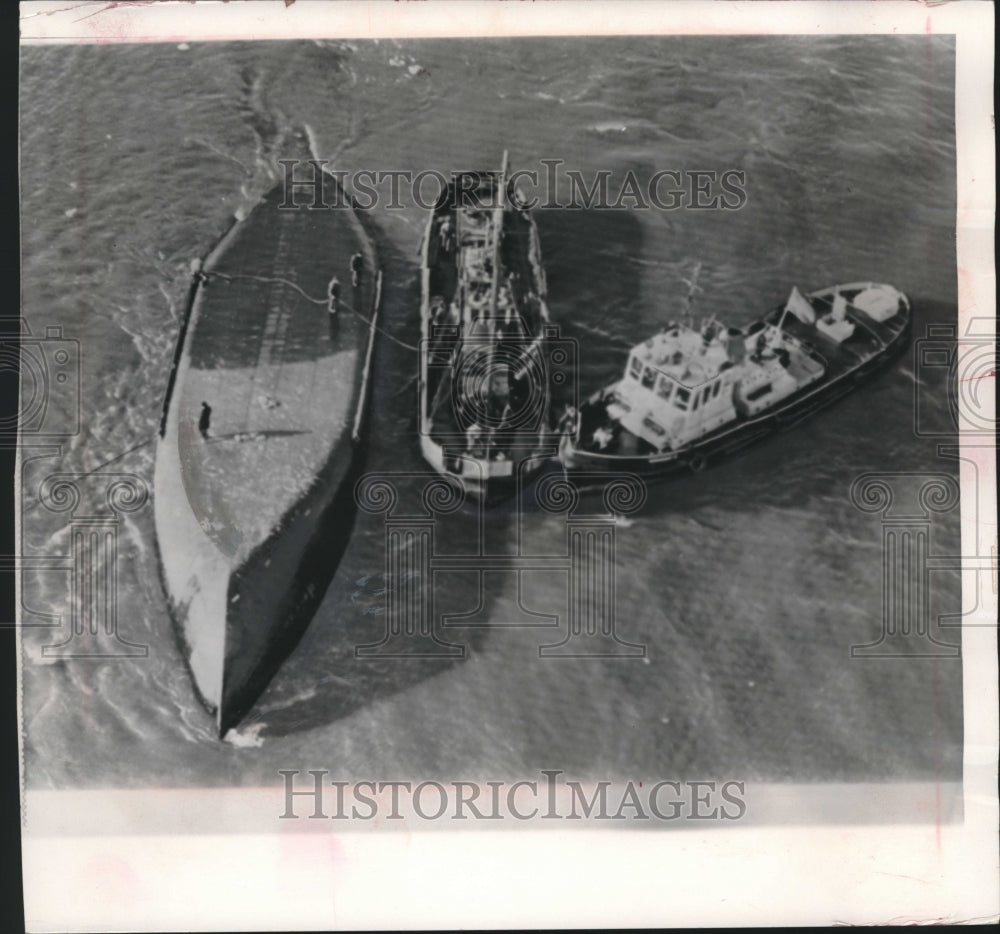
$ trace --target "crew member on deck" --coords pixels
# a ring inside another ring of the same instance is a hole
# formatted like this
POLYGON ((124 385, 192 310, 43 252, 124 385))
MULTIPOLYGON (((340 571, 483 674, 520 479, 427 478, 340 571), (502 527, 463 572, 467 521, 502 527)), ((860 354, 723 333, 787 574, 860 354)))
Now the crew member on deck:
POLYGON ((328 287, 328 312, 331 318, 336 317, 339 307, 340 285, 338 277, 334 276, 330 281, 328 287))
POLYGON ((484 446, 482 442, 482 429, 477 423, 473 423, 466 431, 467 452, 474 457, 482 457, 484 453, 484 446))
POLYGON ((207 287, 209 280, 208 274, 204 271, 202 259, 194 259, 191 263, 191 269, 193 277, 200 287, 207 287))
POLYGON ((198 429, 203 439, 207 439, 209 435, 210 422, 212 409, 206 401, 201 402, 201 411, 198 423, 198 429))
POLYGON ((600 425, 594 432, 592 438, 597 447, 601 451, 607 449, 613 438, 612 433, 606 428, 600 425))
POLYGON ((357 287, 360 283, 364 267, 364 260, 361 252, 357 252, 352 255, 350 262, 350 266, 352 275, 352 286, 357 287))
POLYGON ((450 218, 445 218, 442 222, 439 229, 439 238, 440 248, 446 252, 450 252, 453 247, 452 225, 450 218))

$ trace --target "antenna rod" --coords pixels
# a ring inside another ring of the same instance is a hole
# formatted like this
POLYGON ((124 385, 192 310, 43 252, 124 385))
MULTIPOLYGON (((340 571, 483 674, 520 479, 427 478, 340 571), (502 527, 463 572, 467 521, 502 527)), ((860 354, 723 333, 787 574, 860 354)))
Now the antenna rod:
MULTIPOLYGON (((508 168, 508 151, 504 150, 497 194, 497 205, 494 211, 493 230, 493 238, 491 287, 488 317, 488 327, 492 328, 496 315, 500 274, 500 251, 506 196, 506 180, 508 168)), ((494 426, 487 433, 486 448, 488 458, 492 447, 493 434, 496 430, 494 426)), ((489 351, 489 362, 488 371, 492 371, 493 365, 493 354, 495 350, 495 344, 491 343, 489 351)))
POLYGON ((493 263, 489 312, 490 319, 495 319, 497 306, 500 271, 500 247, 506 198, 506 182, 508 167, 508 151, 504 150, 499 183, 497 206, 494 212, 493 235, 493 252, 492 257, 493 263))
POLYGON ((702 263, 696 262, 692 272, 690 280, 684 280, 688 286, 688 292, 685 299, 685 307, 684 316, 686 320, 685 322, 688 327, 692 327, 693 321, 692 306, 695 295, 700 289, 697 283, 702 263))

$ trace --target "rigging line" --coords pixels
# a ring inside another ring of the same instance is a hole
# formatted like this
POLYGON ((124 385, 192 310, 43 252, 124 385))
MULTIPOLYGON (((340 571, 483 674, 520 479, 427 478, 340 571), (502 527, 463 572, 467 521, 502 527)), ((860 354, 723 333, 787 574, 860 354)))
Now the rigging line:
POLYGON ((261 276, 248 274, 227 274, 213 271, 199 273, 202 279, 208 279, 213 277, 231 281, 238 279, 246 279, 270 283, 280 283, 285 284, 293 288, 309 301, 318 305, 326 305, 328 300, 314 298, 304 291, 297 283, 282 277, 261 276))
MULTIPOLYGON (((153 436, 139 443, 125 451, 106 461, 83 473, 72 473, 73 479, 82 479, 90 476, 94 474, 98 471, 120 460, 129 454, 134 452, 154 442, 157 437, 155 433, 153 436)), ((22 515, 31 512, 41 504, 41 500, 39 499, 22 509, 22 515)))
POLYGON ((398 391, 392 394, 392 398, 396 398, 409 391, 417 380, 416 373, 407 378, 398 391))
MULTIPOLYGON (((287 284, 296 290, 306 299, 314 304, 327 306, 327 299, 318 299, 311 296, 295 283, 282 277, 269 277, 246 274, 225 274, 217 272, 202 272, 201 276, 205 279, 212 277, 222 278, 227 280, 244 279, 266 282, 277 282, 287 284)), ((414 352, 419 352, 419 348, 403 341, 384 330, 376 324, 374 329, 388 339, 404 348, 414 352)), ((355 315, 366 324, 371 326, 371 320, 355 309, 349 303, 340 301, 337 306, 342 306, 355 315)))
MULTIPOLYGON (((375 329, 386 338, 404 348, 414 352, 419 352, 419 348, 403 341, 382 329, 378 324, 374 324, 375 329)), ((357 311, 348 304, 344 302, 344 306, 366 324, 371 326, 371 319, 366 318, 363 314, 357 311)))
POLYGON ((131 453, 138 450, 155 441, 157 436, 155 435, 137 444, 131 448, 108 460, 100 464, 83 474, 78 476, 86 477, 116 462, 131 453))

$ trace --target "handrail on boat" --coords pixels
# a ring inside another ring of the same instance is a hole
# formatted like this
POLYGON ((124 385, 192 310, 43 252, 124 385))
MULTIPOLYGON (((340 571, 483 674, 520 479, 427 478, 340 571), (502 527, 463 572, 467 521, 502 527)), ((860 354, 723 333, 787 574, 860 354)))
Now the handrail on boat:
POLYGON ((361 389, 352 432, 352 441, 356 443, 360 438, 364 412, 367 404, 371 365, 380 306, 383 273, 381 267, 377 272, 373 297, 371 318, 368 341, 361 379, 361 389))
POLYGON ((240 219, 234 215, 227 225, 217 244, 197 259, 193 265, 191 280, 176 342, 170 371, 164 396, 159 427, 159 438, 165 438, 169 412, 189 328, 195 305, 202 283, 200 276, 205 266, 236 226, 240 223, 240 219))

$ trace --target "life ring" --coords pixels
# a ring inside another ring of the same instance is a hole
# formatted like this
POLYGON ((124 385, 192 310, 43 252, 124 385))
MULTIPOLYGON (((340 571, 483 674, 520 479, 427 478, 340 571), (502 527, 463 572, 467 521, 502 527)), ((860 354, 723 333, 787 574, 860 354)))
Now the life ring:
POLYGON ((688 468, 694 473, 700 473, 705 467, 707 462, 705 456, 700 454, 694 454, 687 462, 688 468))

